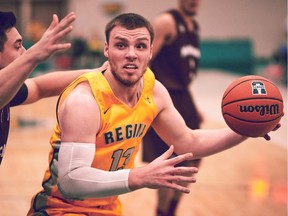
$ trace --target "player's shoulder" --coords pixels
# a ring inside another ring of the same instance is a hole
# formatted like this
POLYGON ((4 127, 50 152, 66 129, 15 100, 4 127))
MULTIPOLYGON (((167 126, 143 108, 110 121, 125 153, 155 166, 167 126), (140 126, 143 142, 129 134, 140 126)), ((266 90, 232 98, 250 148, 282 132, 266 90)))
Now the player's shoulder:
POLYGON ((160 112, 168 107, 170 107, 172 103, 172 101, 168 91, 164 85, 160 82, 157 80, 156 79, 155 84, 153 91, 153 95, 154 101, 156 105, 158 112, 160 112))
POLYGON ((166 27, 173 26, 175 22, 174 18, 172 14, 168 12, 164 12, 160 14, 154 18, 153 23, 154 26, 159 26, 166 27))
POLYGON ((165 12, 164 12, 160 14, 154 18, 154 23, 155 21, 164 23, 169 24, 174 23, 175 21, 173 15, 167 11, 165 12))
POLYGON ((157 33, 158 37, 166 38, 164 39, 170 41, 176 36, 176 23, 172 14, 168 13, 169 12, 164 12, 156 17, 153 21, 152 23, 156 33, 157 33))
POLYGON ((95 102, 90 86, 88 82, 82 82, 80 83, 72 89, 71 90, 69 94, 64 98, 62 99, 65 99, 63 103, 72 107, 73 107, 80 104, 90 104, 94 102, 95 102))
POLYGON ((153 91, 153 96, 162 100, 163 98, 165 101, 166 96, 170 95, 169 94, 167 89, 166 88, 160 81, 156 80, 155 79, 155 83, 153 91))

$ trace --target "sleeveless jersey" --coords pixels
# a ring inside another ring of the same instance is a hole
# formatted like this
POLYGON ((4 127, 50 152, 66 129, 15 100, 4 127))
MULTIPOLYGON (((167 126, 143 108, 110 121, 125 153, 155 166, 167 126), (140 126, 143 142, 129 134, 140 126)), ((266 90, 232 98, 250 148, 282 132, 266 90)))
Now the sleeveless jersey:
POLYGON ((195 20, 191 20, 194 26, 194 32, 189 31, 187 26, 180 15, 176 10, 171 10, 167 12, 173 16, 176 23, 177 33, 177 37, 172 43, 168 45, 164 45, 155 58, 151 62, 150 66, 155 75, 156 79, 160 81, 168 90, 186 90, 193 77, 196 73, 200 58, 199 41, 198 26, 195 20))
MULTIPOLYGON (((152 96, 155 80, 154 74, 148 68, 143 75, 144 83, 142 93, 136 105, 131 108, 119 100, 114 94, 102 72, 92 72, 82 75, 66 88, 59 98, 58 103, 58 109, 67 96, 79 83, 88 81, 95 99, 100 108, 101 122, 99 131, 95 134, 96 138, 96 152, 92 163, 92 167, 107 171, 115 171, 121 169, 134 168, 134 160, 143 137, 157 114, 156 106, 152 96)), ((50 141, 52 147, 49 158, 50 165, 45 174, 43 184, 43 191, 36 195, 33 202, 33 208, 37 211, 44 210, 49 215, 56 211, 64 213, 85 213, 85 215, 121 215, 122 209, 118 196, 81 200, 64 200, 58 189, 57 182, 57 170, 52 160, 58 160, 58 153, 61 142, 61 129, 57 123, 50 141)))

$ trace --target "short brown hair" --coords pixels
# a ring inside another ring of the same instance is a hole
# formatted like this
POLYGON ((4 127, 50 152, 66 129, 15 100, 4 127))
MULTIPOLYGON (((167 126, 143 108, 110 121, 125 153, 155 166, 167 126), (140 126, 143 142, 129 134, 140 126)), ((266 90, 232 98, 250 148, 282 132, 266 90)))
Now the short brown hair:
POLYGON ((110 34, 112 30, 115 26, 119 25, 126 28, 126 29, 131 30, 138 28, 145 27, 148 31, 150 35, 151 39, 151 44, 153 43, 154 37, 154 30, 150 22, 142 16, 138 14, 132 13, 124 13, 126 14, 121 14, 112 19, 106 26, 105 31, 106 42, 109 43, 109 40, 110 34))
POLYGON ((0 10, 0 52, 2 52, 4 48, 4 45, 7 40, 7 36, 6 33, 7 30, 12 28, 16 26, 16 18, 13 12, 1 12, 0 10))

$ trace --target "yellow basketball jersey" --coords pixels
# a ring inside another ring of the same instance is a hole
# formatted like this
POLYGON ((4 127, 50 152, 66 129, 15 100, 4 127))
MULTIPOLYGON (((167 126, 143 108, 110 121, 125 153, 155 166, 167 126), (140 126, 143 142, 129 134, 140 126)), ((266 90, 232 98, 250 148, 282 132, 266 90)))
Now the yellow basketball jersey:
MULTIPOLYGON (((131 108, 119 100, 114 94, 102 72, 92 72, 82 75, 67 87, 60 96, 58 102, 59 108, 67 96, 79 83, 88 81, 96 101, 100 108, 101 122, 100 129, 96 135, 96 150, 92 166, 98 169, 109 171, 115 171, 121 169, 133 168, 136 155, 143 137, 157 114, 157 110, 153 98, 152 94, 155 82, 155 77, 149 68, 144 73, 143 91, 136 105, 131 108)), ((80 200, 64 200, 58 189, 57 182, 57 170, 54 165, 53 160, 58 160, 58 153, 61 143, 61 130, 57 123, 50 141, 52 148, 49 157, 50 165, 45 174, 43 182, 43 190, 35 196, 33 203, 33 207, 36 211, 45 210, 48 215, 57 215, 56 212, 65 213, 85 213, 85 215, 121 215, 122 209, 118 196, 103 198, 80 200)), ((35 212, 31 208, 30 212, 35 212)))

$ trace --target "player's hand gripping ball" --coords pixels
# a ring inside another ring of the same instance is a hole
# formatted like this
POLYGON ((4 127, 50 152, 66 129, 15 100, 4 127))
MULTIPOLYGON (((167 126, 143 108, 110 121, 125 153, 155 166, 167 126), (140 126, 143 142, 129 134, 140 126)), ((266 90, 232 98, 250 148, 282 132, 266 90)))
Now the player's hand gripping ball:
POLYGON ((242 77, 232 82, 228 87, 224 93, 221 106, 222 108, 222 114, 227 125, 235 132, 241 135, 252 137, 262 137, 276 127, 283 115, 283 98, 277 86, 267 79, 260 76, 251 75, 242 77))

